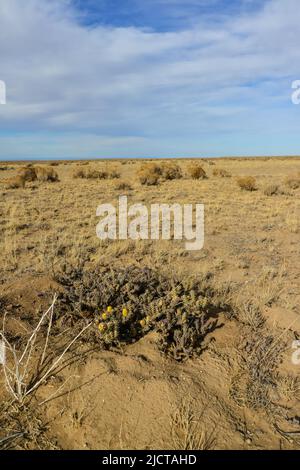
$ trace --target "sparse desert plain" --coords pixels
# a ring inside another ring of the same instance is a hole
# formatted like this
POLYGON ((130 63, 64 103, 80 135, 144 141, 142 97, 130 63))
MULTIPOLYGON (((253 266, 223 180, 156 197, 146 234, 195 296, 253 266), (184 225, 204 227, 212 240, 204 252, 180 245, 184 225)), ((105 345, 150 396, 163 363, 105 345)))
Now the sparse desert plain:
POLYGON ((244 158, 177 160, 140 160, 36 162, 9 162, 0 164, 0 331, 5 357, 0 368, 0 449, 300 449, 300 229, 299 224, 300 158, 286 158, 244 158), (119 195, 127 195, 129 203, 205 204, 205 242, 202 250, 187 251, 182 240, 100 240, 96 235, 98 204, 117 204, 119 195))

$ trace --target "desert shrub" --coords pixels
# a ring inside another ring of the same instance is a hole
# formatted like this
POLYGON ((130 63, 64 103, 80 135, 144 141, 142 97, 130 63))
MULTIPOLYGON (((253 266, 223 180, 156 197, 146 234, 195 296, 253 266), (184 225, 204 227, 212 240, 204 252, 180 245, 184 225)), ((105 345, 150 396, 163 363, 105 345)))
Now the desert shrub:
POLYGON ((55 167, 59 166, 59 162, 52 162, 51 161, 50 166, 55 167))
POLYGON ((115 187, 116 190, 121 191, 132 190, 132 186, 128 183, 123 181, 120 181, 115 187))
POLYGON ((88 179, 103 179, 105 178, 100 178, 100 173, 99 171, 94 169, 90 169, 85 172, 85 178, 88 179))
POLYGON ((182 178, 182 171, 180 167, 177 164, 168 162, 168 163, 163 164, 161 168, 161 175, 163 179, 167 180, 171 180, 178 179, 182 178))
POLYGON ((108 179, 116 179, 120 177, 120 174, 115 170, 110 171, 112 172, 103 171, 105 170, 87 169, 79 168, 73 172, 73 178, 90 179, 99 179, 103 180, 108 179))
POLYGON ((152 163, 148 163, 142 165, 137 173, 138 178, 141 184, 146 185, 155 185, 159 183, 160 175, 161 177, 162 173, 161 167, 156 164, 152 163))
POLYGON ((42 166, 35 166, 34 168, 36 175, 38 181, 45 182, 55 182, 59 181, 59 178, 57 173, 52 167, 42 166))
POLYGON ((10 169, 12 169, 6 166, 0 166, 0 171, 6 171, 10 169))
POLYGON ((78 178, 82 178, 80 179, 86 178, 86 173, 84 169, 78 169, 73 172, 73 178, 77 179, 78 178))
POLYGON ((19 169, 17 176, 14 177, 7 180, 2 180, 2 183, 6 184, 8 188, 15 189, 20 188, 24 188, 26 182, 32 182, 37 180, 42 181, 57 181, 58 177, 57 173, 50 167, 34 167, 31 165, 27 165, 27 166, 19 169))
POLYGON ((254 191, 258 188, 256 186, 256 181, 254 177, 250 176, 246 176, 248 177, 242 177, 238 178, 237 182, 239 187, 243 190, 248 191, 254 191))
POLYGON ((119 170, 114 169, 109 172, 108 173, 108 178, 111 179, 119 179, 120 177, 120 172, 117 171, 119 170))
POLYGON ((161 352, 179 361, 183 361, 202 352, 207 334, 211 332, 217 325, 217 313, 227 309, 209 287, 194 279, 170 279, 149 268, 130 267, 122 269, 114 269, 107 267, 99 267, 93 270, 88 270, 66 266, 63 272, 58 275, 57 279, 65 288, 59 297, 60 326, 65 325, 72 326, 80 321, 94 320, 95 326, 93 340, 106 349, 118 348, 125 344, 136 342, 150 331, 156 331, 159 335, 158 346, 161 352))
POLYGON ((281 361, 282 353, 286 349, 286 345, 270 332, 266 327, 260 326, 259 328, 251 329, 246 329, 241 339, 239 349, 241 353, 241 373, 233 378, 230 394, 235 401, 241 406, 248 406, 254 409, 270 410, 272 406, 272 396, 276 388, 276 384, 278 375, 278 368, 281 361))
POLYGON ((85 172, 85 178, 90 179, 102 179, 100 180, 106 179, 108 178, 108 174, 106 171, 91 169, 85 172))
POLYGON ((25 184, 26 180, 24 176, 23 175, 19 175, 5 180, 0 181, 2 183, 9 189, 14 189, 25 188, 25 184))
POLYGON ((98 173, 98 178, 102 180, 103 180, 107 179, 111 177, 108 172, 103 170, 99 170, 98 173))
POLYGON ((139 181, 144 185, 156 185, 161 181, 178 179, 182 177, 182 173, 181 169, 178 165, 174 163, 169 162, 161 165, 154 163, 147 163, 141 166, 137 174, 139 181))
POLYGON ((21 168, 19 172, 19 176, 23 176, 25 180, 25 181, 30 182, 36 181, 37 179, 35 168, 31 166, 26 166, 28 167, 21 168))
POLYGON ((217 168, 213 170, 213 176, 226 177, 231 177, 231 174, 226 170, 221 168, 217 168))
POLYGON ((188 172, 189 176, 193 179, 203 179, 207 178, 207 176, 205 170, 198 164, 200 163, 191 163, 188 168, 188 172))
POLYGON ((265 196, 271 196, 280 194, 280 190, 278 185, 274 184, 269 184, 271 185, 266 186, 263 192, 265 196))
POLYGON ((285 183, 290 189, 294 189, 294 190, 299 188, 300 186, 300 173, 296 174, 298 175, 290 175, 285 179, 285 183))

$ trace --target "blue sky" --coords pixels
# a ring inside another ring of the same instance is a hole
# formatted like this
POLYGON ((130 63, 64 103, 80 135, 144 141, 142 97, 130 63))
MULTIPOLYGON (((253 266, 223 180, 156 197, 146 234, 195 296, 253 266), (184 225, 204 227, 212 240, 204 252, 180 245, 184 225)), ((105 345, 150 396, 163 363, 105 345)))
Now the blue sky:
POLYGON ((81 19, 82 23, 88 25, 98 25, 98 24, 123 27, 133 27, 151 28, 157 31, 173 31, 185 29, 197 24, 197 20, 200 16, 205 17, 210 21, 220 21, 224 15, 227 16, 254 11, 265 0, 74 0, 72 4, 84 15, 81 19))
POLYGON ((5 81, 7 89, 7 105, 0 105, 0 159, 128 157, 162 156, 287 155, 300 154, 298 132, 300 121, 300 107, 291 103, 291 82, 300 78, 300 49, 297 45, 300 32, 297 0, 57 0, 0 0, 0 79, 5 81))

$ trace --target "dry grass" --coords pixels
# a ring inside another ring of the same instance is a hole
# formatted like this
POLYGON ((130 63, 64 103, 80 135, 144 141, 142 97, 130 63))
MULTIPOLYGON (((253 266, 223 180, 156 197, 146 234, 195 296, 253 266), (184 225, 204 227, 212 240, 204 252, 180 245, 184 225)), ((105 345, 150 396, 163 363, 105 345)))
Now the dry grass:
POLYGON ((237 179, 237 183, 240 188, 241 189, 245 191, 249 191, 251 192, 256 190, 257 188, 256 184, 256 180, 255 178, 251 176, 246 176, 248 177, 241 177, 237 179))
POLYGON ((203 429, 202 422, 204 410, 195 412, 195 405, 193 406, 191 400, 185 399, 176 410, 172 416, 171 433, 175 450, 210 450, 214 448, 215 444, 215 428, 209 433, 207 429, 203 429))
POLYGON ((34 169, 36 176, 37 180, 43 182, 55 182, 59 181, 58 173, 50 166, 49 167, 45 166, 35 166, 34 169))
POLYGON ((264 195, 268 196, 272 196, 280 194, 280 189, 278 185, 274 184, 270 184, 265 187, 263 191, 264 195))
POLYGON ((159 182, 160 177, 162 173, 161 167, 159 165, 152 163, 148 163, 146 164, 142 164, 140 168, 137 173, 137 177, 141 184, 144 185, 150 186, 157 185, 159 182))
POLYGON ((26 180, 24 176, 20 175, 8 179, 6 180, 2 180, 1 183, 5 185, 7 189, 14 189, 25 188, 25 186, 26 180))
POLYGON ((223 178, 227 177, 225 178, 231 177, 231 175, 227 170, 220 168, 215 168, 213 171, 213 176, 223 177, 223 178))
POLYGON ((116 184, 115 189, 118 191, 131 191, 133 189, 132 186, 128 183, 124 181, 121 181, 116 184))
POLYGON ((206 179, 207 177, 207 175, 205 171, 202 167, 202 166, 197 163, 194 162, 190 164, 187 169, 188 173, 191 178, 196 180, 201 179, 206 179))
POLYGON ((299 188, 300 188, 300 173, 299 173, 295 175, 290 175, 286 177, 285 182, 286 185, 291 189, 295 190, 299 188))
POLYGON ((57 356, 52 357, 50 361, 46 356, 48 352, 49 341, 51 336, 51 330, 53 325, 54 309, 57 298, 55 295, 53 302, 49 308, 41 317, 38 323, 31 333, 22 351, 17 351, 15 345, 10 341, 6 331, 5 316, 3 322, 3 327, 0 333, 0 337, 5 346, 6 354, 6 360, 2 367, 6 387, 12 399, 23 405, 25 399, 38 389, 42 384, 46 382, 50 375, 54 373, 56 369, 62 362, 66 354, 77 340, 91 325, 91 323, 87 325, 63 347, 62 353, 57 352, 57 356), (46 331, 43 336, 43 329, 46 323, 46 331), (40 352, 36 358, 36 352, 37 348, 40 352))
POLYGON ((120 178, 120 174, 117 170, 113 169, 111 171, 94 169, 92 168, 87 169, 85 168, 77 168, 73 173, 73 178, 78 179, 76 178, 92 180, 94 179, 97 180, 116 179, 120 178))
POLYGON ((281 399, 287 400, 288 402, 293 401, 299 401, 300 399, 300 378, 297 376, 288 375, 280 377, 277 383, 277 390, 281 399))
POLYGON ((167 162, 161 166, 161 170, 160 171, 161 175, 164 180, 174 180, 182 178, 182 171, 179 165, 173 163, 167 162))

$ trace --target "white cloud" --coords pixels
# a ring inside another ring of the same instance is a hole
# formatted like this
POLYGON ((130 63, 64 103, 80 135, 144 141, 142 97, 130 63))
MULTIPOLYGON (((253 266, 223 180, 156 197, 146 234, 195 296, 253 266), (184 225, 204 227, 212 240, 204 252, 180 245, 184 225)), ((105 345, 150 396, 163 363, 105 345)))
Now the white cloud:
MULTIPOLYGON (((300 51, 297 45, 300 29, 297 12, 298 0, 270 0, 261 10, 238 17, 224 18, 216 23, 199 18, 193 27, 187 30, 172 32, 159 32, 134 28, 122 28, 98 26, 90 28, 79 23, 76 13, 68 0, 0 0, 0 78, 6 82, 8 104, 0 109, 0 131, 42 133, 32 145, 46 150, 45 132, 60 133, 59 141, 62 151, 70 151, 73 143, 74 153, 78 152, 75 130, 87 136, 83 140, 92 151, 99 144, 99 154, 108 150, 102 142, 109 142, 111 154, 119 155, 119 143, 130 145, 126 136, 132 136, 141 153, 149 154, 152 149, 159 151, 159 139, 173 151, 174 132, 182 137, 180 146, 194 152, 199 144, 199 135, 206 136, 205 148, 215 134, 227 141, 228 135, 252 135, 265 127, 266 133, 274 132, 269 119, 274 119, 278 135, 295 130, 299 124, 295 108, 288 110, 291 80, 299 78, 300 51), (62 132, 70 133, 63 138, 62 132), (94 143, 89 146, 88 139, 94 143)), ((0 155, 14 155, 14 145, 21 147, 23 137, 19 134, 18 143, 0 138, 1 146, 0 155)), ((60 154, 56 146, 55 154, 60 154)))

